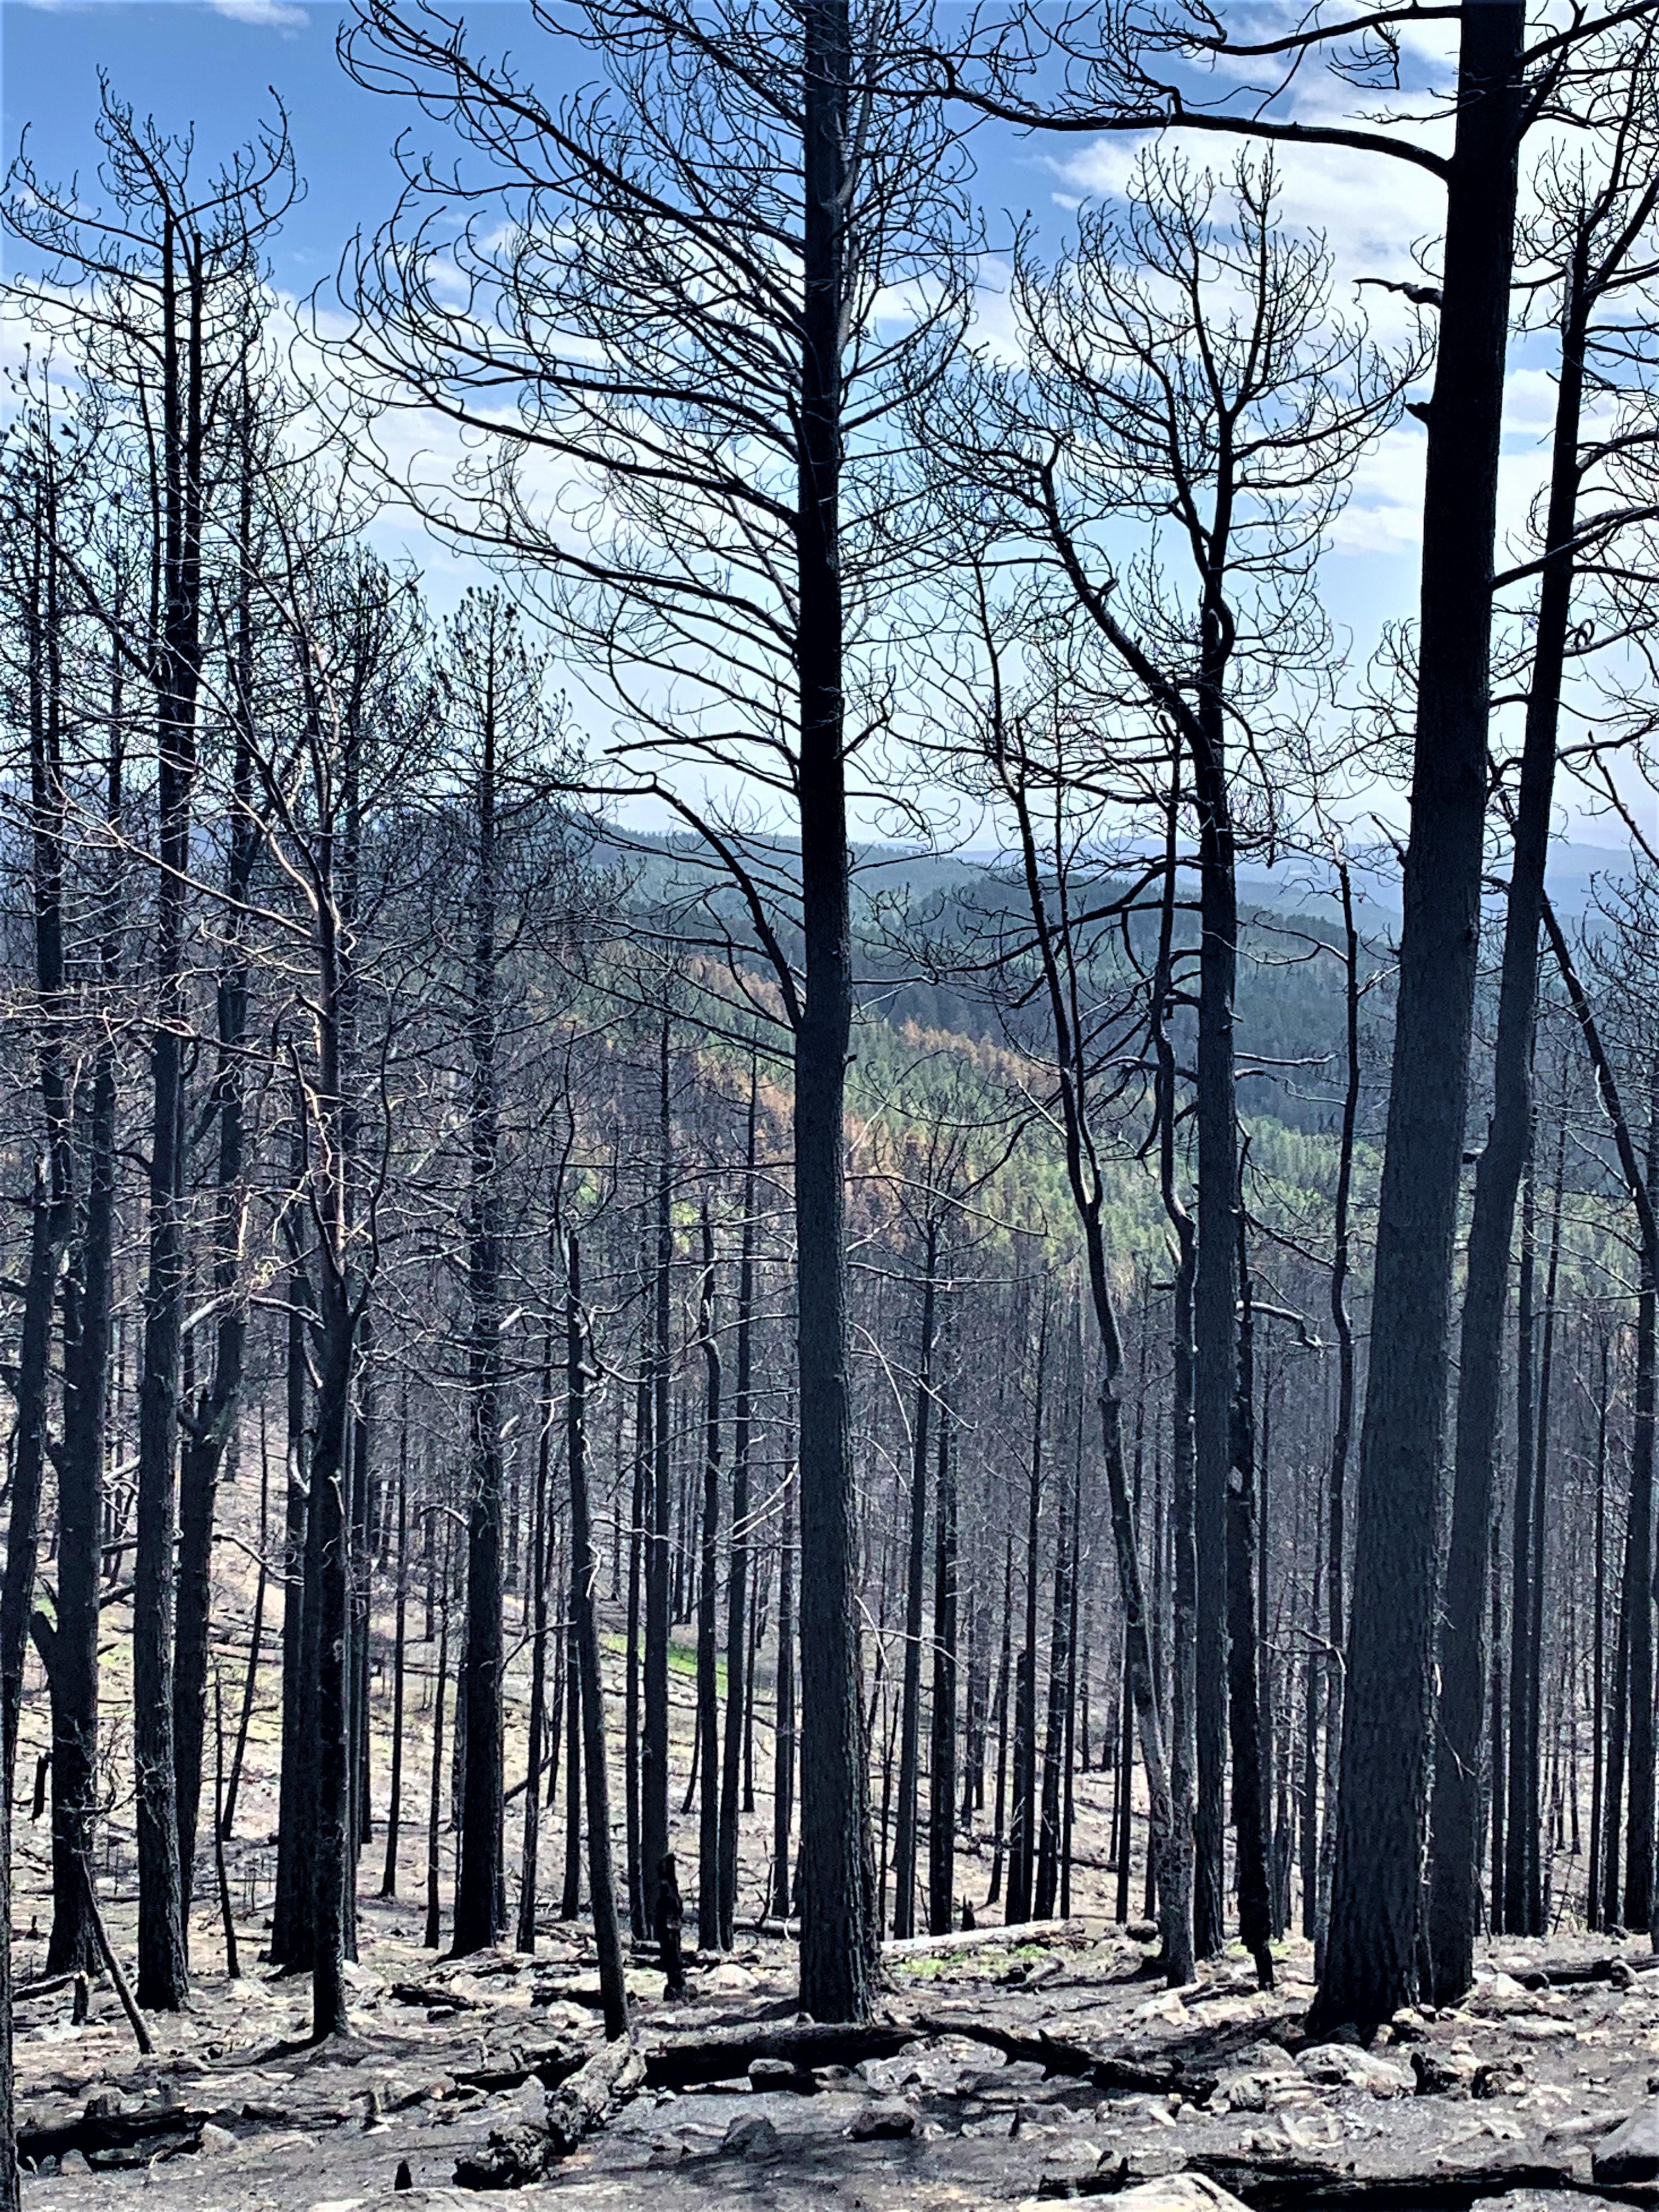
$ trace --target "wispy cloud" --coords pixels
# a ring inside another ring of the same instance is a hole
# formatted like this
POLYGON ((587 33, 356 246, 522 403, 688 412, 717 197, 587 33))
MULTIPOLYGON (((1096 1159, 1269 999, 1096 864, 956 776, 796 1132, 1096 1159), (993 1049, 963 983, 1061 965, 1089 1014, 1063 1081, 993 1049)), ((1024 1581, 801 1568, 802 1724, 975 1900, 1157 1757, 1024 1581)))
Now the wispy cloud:
POLYGON ((310 19, 307 8, 289 3, 291 0, 208 0, 213 13, 252 27, 275 29, 286 36, 295 34, 307 27, 310 19))

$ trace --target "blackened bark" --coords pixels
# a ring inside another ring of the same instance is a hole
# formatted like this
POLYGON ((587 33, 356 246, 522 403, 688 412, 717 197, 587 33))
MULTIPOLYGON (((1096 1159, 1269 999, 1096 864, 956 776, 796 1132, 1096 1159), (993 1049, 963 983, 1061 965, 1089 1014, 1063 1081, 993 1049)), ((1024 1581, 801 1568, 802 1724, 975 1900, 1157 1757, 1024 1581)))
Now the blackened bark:
POLYGON ((643 1721, 641 1754, 641 1851, 647 1927, 655 1928, 659 1917, 654 1888, 669 1848, 668 1695, 672 1447, 670 1417, 671 1356, 671 1281, 673 1251, 672 1130, 670 1086, 670 1022, 665 1014, 660 1037, 659 1101, 659 1174, 657 1194, 654 1310, 653 1461, 646 1548, 646 1628, 643 1677, 643 1721))
POLYGON ((723 1370, 717 1337, 713 1231, 705 1206, 702 1220, 703 1268, 699 1331, 705 1369, 704 1443, 697 1615, 696 1693, 700 1744, 698 1945, 701 1951, 720 1950, 721 1919, 719 1784, 720 1772, 717 1671, 719 1531, 723 1370))
POLYGON ((1645 1168, 1646 1211, 1637 1321, 1637 1357, 1631 1445, 1630 1565, 1627 1575, 1629 1753, 1624 1923, 1627 1929, 1659 1930, 1654 1911, 1655 1849, 1655 1742, 1653 1613, 1654 1492, 1656 1383, 1659 1380, 1659 1272, 1656 1261, 1653 1218, 1659 1203, 1659 1059, 1650 1069, 1645 1168))
POLYGON ((1031 1434, 1027 1482, 1023 1643, 1016 1668, 1008 1894, 1005 1917, 1011 1922, 1030 1918, 1034 1890, 1036 1797, 1036 1662, 1040 1540, 1049 1310, 1046 1289, 1036 1347, 1031 1434))
POLYGON ((1504 1933, 1530 1934, 1526 1900, 1527 1837, 1535 1831, 1538 1808, 1532 1796, 1526 1728, 1526 1694, 1531 1645, 1536 1632, 1532 1565, 1535 1324, 1534 1299, 1536 1200, 1530 1131, 1521 1206, 1521 1244, 1517 1282, 1516 1360, 1516 1462, 1510 1514, 1511 1559, 1508 1681, 1507 1803, 1508 1822, 1501 1911, 1495 1899, 1494 1923, 1504 1933))
POLYGON ((722 1747, 719 1840, 720 1940, 721 1949, 732 1948, 737 1894, 739 1799, 745 1780, 744 1767, 752 1711, 752 1626, 750 1589, 750 1465, 752 1410, 754 1264, 756 1182, 757 1084, 752 1067, 747 1127, 743 1224, 739 1270, 732 1444, 732 1526, 729 1550, 726 1640, 726 1688, 722 1747))
POLYGON ((1033 1907, 1038 1919, 1054 1917, 1059 1887, 1063 1790, 1061 1779, 1071 1677, 1071 1638, 1074 1563, 1073 1559, 1072 1482, 1062 1477, 1060 1495, 1037 1835, 1037 1859, 1033 1907))
MULTIPOLYGON (((1641 1158, 1598 1024, 1576 971, 1570 947, 1546 894, 1540 909, 1551 948, 1591 1060, 1600 1100, 1613 1129, 1622 1179, 1637 1218, 1640 1243, 1637 1369, 1615 1717, 1609 1758, 1622 1759, 1628 1725, 1628 1796, 1623 1919, 1627 1927, 1647 1928, 1652 1919, 1655 1835, 1655 1718, 1653 1690, 1654 1472, 1656 1401, 1656 1320, 1659 1314, 1659 1056, 1647 1067, 1648 1115, 1645 1164, 1641 1158)), ((1611 1837, 1617 1820, 1618 1790, 1610 1795, 1608 1869, 1616 1870, 1617 1851, 1611 1837)), ((1607 1921, 1618 1919, 1616 1873, 1606 1888, 1607 1921)))
POLYGON ((158 860, 155 935, 157 1012, 150 1052, 152 1084, 148 1259, 138 1422, 132 1664, 139 1889, 137 2002, 143 2010, 179 2010, 187 2000, 182 1882, 177 1820, 173 1724, 173 1589, 181 1339, 186 1271, 185 1241, 185 940, 201 653, 200 614, 204 443, 203 410, 204 283, 200 238, 183 238, 170 210, 164 222, 161 271, 163 626, 156 686, 158 860))
POLYGON ((1334 1207, 1329 1307, 1338 1352, 1337 1397, 1327 1480, 1325 1574, 1326 1605, 1324 1676, 1324 1819, 1320 1844, 1314 1933, 1316 1974, 1322 1971, 1334 1866, 1346 1677, 1346 1608, 1347 1474, 1356 1395, 1355 1334, 1348 1304, 1352 1178, 1360 1086, 1359 1034, 1359 948, 1350 872, 1346 859, 1339 864, 1339 889, 1342 912, 1345 1000, 1345 1083, 1334 1207))
MULTIPOLYGON (((1170 1495, 1173 1666, 1170 1669, 1170 1787, 1178 1833, 1194 1832, 1197 1717, 1198 1575, 1194 1413, 1194 1305, 1196 1263, 1196 1231, 1176 1182, 1176 1061, 1170 1032, 1181 763, 1177 752, 1171 763, 1170 786, 1165 815, 1164 873, 1161 890, 1159 940, 1152 989, 1160 1198, 1176 1241, 1171 1310, 1170 1495)), ((1127 1920, 1129 1826, 1126 1811, 1131 1771, 1126 1723, 1118 1785, 1122 1804, 1122 1836, 1118 1857, 1119 1918, 1127 1920)), ((1139 1488, 1138 1468, 1134 1503, 1138 1518, 1139 1488)))
POLYGON ((800 1479, 802 1704, 800 2000, 817 2021, 862 2021, 874 2004, 878 1961, 857 1615, 857 1504, 849 1427, 844 1232, 844 1091, 850 1038, 852 987, 843 717, 843 629, 839 501, 842 450, 842 348, 848 295, 847 236, 852 42, 846 0, 806 0, 804 11, 803 283, 799 451, 797 664, 799 691, 799 789, 805 987, 795 1042, 794 1115, 800 1479))
MULTIPOLYGON (((1530 1509, 1534 1533, 1531 1559, 1533 1636, 1528 1657, 1526 1709, 1529 1800, 1536 1812, 1543 1806, 1541 1749, 1543 1659, 1547 1534, 1547 1500, 1552 1395, 1565 1168, 1566 1103, 1564 1094, 1558 1123, 1549 1252, 1546 1274, 1538 1381, 1533 1480, 1530 1509)), ((1528 1842, 1525 1871, 1528 1933, 1540 1936, 1547 1933, 1547 1901, 1545 1893, 1541 1820, 1534 1820, 1528 1842)), ((1569 1647, 1563 1663, 1572 1662, 1577 1623, 1576 1606, 1569 1615, 1569 1647)), ((1575 1831, 1578 1801, 1576 1785, 1571 1793, 1575 1831)), ((1559 1774, 1559 1738, 1554 1764, 1559 1774)))
MULTIPOLYGON (((408 1532, 407 1474, 407 1420, 406 1409, 402 1426, 397 1504, 397 1547, 393 1660, 393 1705, 385 1859, 380 1895, 387 1899, 398 1894, 398 1864, 401 1831, 404 1709, 406 1679, 408 1532)), ((530 1797, 534 1795, 533 1768, 530 1797)))
POLYGON ((525 1807, 516 1948, 529 1955, 536 1950, 541 1799, 546 1725, 546 1688, 549 1643, 548 1580, 552 1426, 555 1416, 553 1396, 554 1307, 550 1284, 544 1325, 536 1467, 532 1506, 532 1554, 530 1570, 532 1668, 525 1807))
POLYGON ((1610 1396, 1610 1334, 1604 1330, 1601 1339, 1596 1407, 1596 1437, 1595 1469, 1594 1575, 1590 1709, 1592 1771, 1590 1818, 1585 1918, 1591 1930, 1601 1927, 1602 1881, 1601 1872, 1604 1846, 1604 1787, 1606 1705, 1607 1474, 1610 1396))
MULTIPOLYGON (((315 1732, 314 1633, 307 1633, 307 1595, 315 1602, 309 1574, 310 1439, 307 1419, 309 1382, 306 1339, 312 1300, 309 1274, 296 1251, 287 1284, 285 1396, 285 1490, 282 1736, 280 1753, 276 1877, 270 1958, 279 1967, 309 1968, 312 1953, 312 1899, 314 1886, 314 1793, 311 1782, 315 1732)), ((296 1191, 304 1165, 303 1107, 296 1096, 290 1168, 296 1191)))
POLYGON ((599 1972, 605 2032, 611 2039, 627 2034, 629 2021, 621 1937, 612 1869, 600 1648, 593 1592, 594 1574, 586 1458, 586 1402, 590 1366, 577 1238, 572 1234, 568 1243, 568 1299, 567 1322, 567 1441, 571 1506, 572 1589, 577 1620, 581 1685, 581 1723, 587 1808, 590 1896, 599 1972))
POLYGON ((231 816, 223 887, 223 957, 216 988, 216 1057, 209 1109, 217 1124, 217 1156, 212 1231, 211 1293, 217 1310, 210 1375, 193 1408, 182 1408, 173 1715, 175 1783, 183 1921, 187 1942, 203 1771, 211 1601, 212 1548, 217 1487, 240 1413, 248 1313, 241 1285, 246 1139, 244 1062, 251 981, 245 921, 261 835, 254 807, 253 402, 245 386, 240 398, 237 585, 229 688, 235 727, 231 816))
POLYGON ((259 1556, 248 1658, 230 1768, 219 1817, 220 1839, 228 1842, 234 1834, 235 1815, 263 1652, 264 1614, 269 1579, 269 1468, 265 1408, 262 1402, 259 1419, 260 1480, 259 1556))
POLYGON ((1518 76, 1526 10, 1514 0, 1497 0, 1461 13, 1458 112, 1450 161, 1437 373, 1429 410, 1412 826, 1405 861, 1395 1032, 1374 1273, 1370 1364, 1361 1444, 1352 1609, 1330 1925, 1314 2026, 1382 2021, 1417 1996, 1421 1875, 1431 1724, 1431 1664, 1442 1454, 1449 1360, 1451 1267, 1458 1213, 1480 919, 1490 689, 1491 583, 1522 103, 1518 76))
POLYGON ((422 1941, 424 1948, 436 1952, 441 1946, 441 1838, 446 1701, 448 1694, 447 1668, 449 1623, 447 1574, 438 1626, 437 1668, 434 1689, 434 1702, 432 1756, 428 1796, 426 1849, 425 1919, 422 1941))
POLYGON ((796 1711, 796 1625, 794 1607, 794 1486, 792 1480, 786 1489, 779 1538, 779 1584, 775 1679, 775 1718, 774 1768, 774 1820, 771 1912, 781 1922, 789 1917, 793 1898, 791 1840, 795 1779, 796 1711))
POLYGON ((465 1708, 465 1760, 453 1948, 457 1957, 492 1946, 501 1929, 504 1897, 503 1833, 502 1673, 501 1218, 498 1076, 496 744, 492 661, 487 673, 473 803, 472 934, 468 1018, 470 1174, 468 1397, 470 1451, 466 1636, 460 1683, 465 1708))
POLYGON ((1226 779, 1220 681, 1224 665, 1224 635, 1212 592, 1206 592, 1199 710, 1206 742, 1194 750, 1193 767, 1200 840, 1200 941, 1195 1114, 1197 1133, 1197 1252, 1193 1303, 1196 1577, 1195 1668, 1197 1784, 1194 1818, 1194 1926, 1197 1956, 1215 1957, 1224 1944, 1224 1791, 1229 1715, 1231 1578, 1237 1555, 1230 1528, 1229 1490, 1238 1373, 1238 1168, 1234 1046, 1237 930, 1234 836, 1226 779))
POLYGON ((1252 1586, 1256 1553, 1254 1316, 1243 1218, 1239 1218, 1237 1279, 1241 1292, 1237 1395, 1234 1410, 1226 1504, 1229 1702, 1234 1818, 1237 1843, 1237 1874, 1241 1942, 1253 1958, 1261 1990, 1273 1988, 1268 1845, 1269 1761, 1264 1752, 1258 1661, 1259 1625, 1252 1586))
POLYGON ((1006 1540, 1001 1610, 1001 1629, 997 1675, 993 1699, 992 1724, 996 1733, 997 1750, 993 1807, 993 1862, 986 1903, 996 1903, 1002 1893, 1006 1838, 1007 1789, 1012 1683, 1012 1529, 1006 1540))
POLYGON ((642 1548, 646 1540, 645 1520, 650 1491, 652 1410, 653 1403, 652 1364, 643 1337, 641 1345, 640 1373, 635 1392, 634 1465, 629 1547, 624 1744, 627 1876, 631 1931, 635 1941, 643 1941, 647 1936, 646 1884, 641 1869, 641 1652, 642 1548))
POLYGON ((916 1881, 921 1644, 923 1620, 929 1446, 933 1394, 932 1370, 936 1302, 938 1224, 930 1218, 925 1233, 908 1532, 904 1656, 899 1723, 900 1740, 894 1870, 895 1891, 893 1934, 899 1940, 914 1936, 916 1881))
POLYGON ((933 1639, 929 1783, 929 1930, 936 1936, 950 1932, 953 1923, 957 1722, 957 1502, 956 1471, 949 1419, 941 1407, 939 1430, 936 1497, 933 1636, 933 1639))

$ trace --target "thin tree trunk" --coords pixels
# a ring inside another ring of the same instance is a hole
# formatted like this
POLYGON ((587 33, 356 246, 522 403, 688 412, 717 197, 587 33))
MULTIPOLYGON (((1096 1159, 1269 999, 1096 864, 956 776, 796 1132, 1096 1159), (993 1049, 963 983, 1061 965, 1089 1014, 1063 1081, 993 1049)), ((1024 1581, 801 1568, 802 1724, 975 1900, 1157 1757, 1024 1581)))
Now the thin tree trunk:
POLYGON ((1259 1986, 1266 1991, 1274 1985, 1267 1837, 1269 1771, 1263 1744, 1257 1659, 1259 1627, 1253 1587, 1256 1549, 1255 1462, 1254 1312, 1245 1242, 1246 1230, 1240 1212, 1237 1279, 1241 1291, 1237 1378, 1227 1500, 1227 1578, 1229 1622, 1229 1701, 1240 1938, 1255 1964, 1259 1986))
MULTIPOLYGON (((385 1859, 380 1895, 385 1899, 397 1897, 401 1829, 406 1661, 408 1538, 407 1472, 407 1421, 406 1410, 401 1430, 397 1509, 397 1548, 393 1662, 393 1705, 385 1859)), ((533 1778, 530 1795, 534 1799, 533 1778)))
POLYGON ((699 1328, 705 1369, 704 1449, 697 1613, 696 1692, 700 1745, 698 1948, 715 1953, 722 1947, 720 1850, 720 1759, 717 1662, 718 1610, 718 1552, 723 1370, 717 1337, 713 1231, 705 1205, 702 1219, 703 1269, 699 1328))
POLYGON ((904 1630, 904 1662, 901 1692, 898 1795, 894 1862, 895 1898, 893 1930, 896 1939, 915 1936, 921 1686, 930 1425, 933 1395, 932 1368, 936 1305, 938 1224, 931 1218, 926 1227, 909 1499, 904 1630))
POLYGON ((629 2020, 622 1944, 612 1869, 600 1648, 592 1586, 594 1577, 586 1462, 586 1401, 590 1369, 577 1238, 569 1237, 567 1364, 567 1441, 571 1503, 572 1588, 580 1653, 581 1722, 588 1814, 589 1884, 605 2036, 613 2040, 628 2033, 629 2020))
POLYGON ((669 1779, 668 1665, 672 1481, 670 1410, 671 1279, 673 1253, 672 1134, 670 1090, 670 1022, 665 1013, 660 1038, 659 1175, 656 1213, 657 1245, 654 1291, 655 1336, 653 1366, 653 1473, 646 1557, 646 1626, 641 1771, 641 1852, 647 1929, 654 1934, 659 1919, 657 1894, 663 1862, 669 1851, 669 1779))
POLYGON ((936 1936, 951 1932, 954 1893, 957 1755, 957 1480, 949 1419, 941 1407, 939 1427, 933 1632, 933 1640, 929 1785, 929 1930, 936 1936))
POLYGON ((794 1531, 793 1483, 787 1483, 779 1541, 779 1586, 775 1680, 775 1716, 774 1764, 774 1823, 771 1911, 775 1919, 787 1921, 792 1905, 791 1837, 795 1766, 795 1620, 793 1601, 794 1531))
POLYGON ((221 1813, 222 1840, 229 1841, 234 1834, 234 1819, 257 1691, 263 1644, 264 1623, 268 1580, 269 1508, 269 1468, 265 1407, 260 1403, 260 1471, 259 1559, 247 1663, 229 1774, 221 1813))
POLYGON ((743 1222, 738 1301, 736 1370, 732 1444, 732 1526, 729 1548, 726 1639, 726 1685, 721 1767, 719 1848, 720 1942, 722 1950, 732 1948, 737 1898, 739 1795, 743 1779, 742 1765, 752 1694, 750 1650, 749 1491, 752 1383, 757 1076, 751 1065, 746 1140, 743 1222))
POLYGON ((425 1913, 423 1947, 435 1952, 441 1948, 441 1848, 446 1698, 448 1692, 448 1600, 447 1585, 439 1618, 433 1742, 427 1829, 425 1913))
POLYGON ((548 1641, 548 1559, 551 1466, 551 1431, 555 1416, 553 1397, 554 1309, 550 1282, 548 1310, 544 1324, 536 1470, 532 1509, 531 1605, 532 1608, 532 1684, 528 1729, 526 1780, 516 1949, 531 1955, 536 1950, 542 1774, 544 1749, 548 1641))

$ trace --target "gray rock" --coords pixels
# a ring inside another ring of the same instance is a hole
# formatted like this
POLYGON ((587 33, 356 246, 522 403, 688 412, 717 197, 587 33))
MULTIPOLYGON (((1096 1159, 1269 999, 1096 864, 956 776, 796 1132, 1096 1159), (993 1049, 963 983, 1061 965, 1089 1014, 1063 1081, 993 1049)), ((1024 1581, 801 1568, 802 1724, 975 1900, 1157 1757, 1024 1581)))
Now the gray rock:
POLYGON ((1592 2172, 1595 2182, 1620 2185, 1647 2183, 1659 2180, 1659 2098, 1640 2105, 1624 2123, 1604 2139, 1592 2154, 1592 2172))
POLYGON ((748 2077, 752 2089, 757 2093, 778 2091, 803 2094, 816 2094, 819 2085, 811 2071, 799 2069, 785 2058, 763 2057, 751 2061, 748 2069, 748 2077))
POLYGON ((854 2141, 893 2140, 907 2138, 915 2134, 919 2117, 914 2106, 901 2099, 878 2100, 864 2107, 854 2118, 847 2132, 854 2141))
POLYGON ((737 2117, 730 2123, 720 2147, 720 2156, 740 2157, 753 2162, 764 2162, 779 2157, 782 2150, 782 2142, 770 2119, 763 2115, 737 2117))
POLYGON ((1413 2046, 1410 2055, 1419 2096, 1470 2097, 1480 2064, 1472 2052, 1449 2050, 1431 2045, 1413 2046))
POLYGON ((1127 2188, 1113 2198, 1118 2212, 1244 2212, 1241 2202, 1219 2185, 1204 2176, 1188 2172, 1176 2172, 1127 2188))
POLYGON ((208 2121, 202 2128, 199 2141, 199 2149, 202 2155, 222 2155, 237 2148, 237 2139, 228 2130, 208 2121))

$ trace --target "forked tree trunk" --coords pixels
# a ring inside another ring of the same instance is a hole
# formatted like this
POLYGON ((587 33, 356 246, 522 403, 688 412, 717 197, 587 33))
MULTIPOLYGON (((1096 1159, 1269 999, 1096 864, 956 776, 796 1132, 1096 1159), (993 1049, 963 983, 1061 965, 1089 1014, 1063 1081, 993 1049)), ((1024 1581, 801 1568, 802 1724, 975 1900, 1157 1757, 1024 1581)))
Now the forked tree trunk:
POLYGON ((1457 118, 1449 163, 1438 353, 1429 413, 1411 836, 1406 853, 1395 1040, 1374 1272, 1370 1371, 1361 1446, 1352 1619, 1330 1923, 1314 2028, 1384 2021, 1418 1996, 1422 1863, 1431 1735, 1431 1673, 1443 1431, 1451 1345, 1451 1273, 1459 1210, 1477 957, 1486 797, 1492 563, 1522 102, 1519 79, 1526 11, 1519 0, 1497 0, 1461 13, 1457 118))

